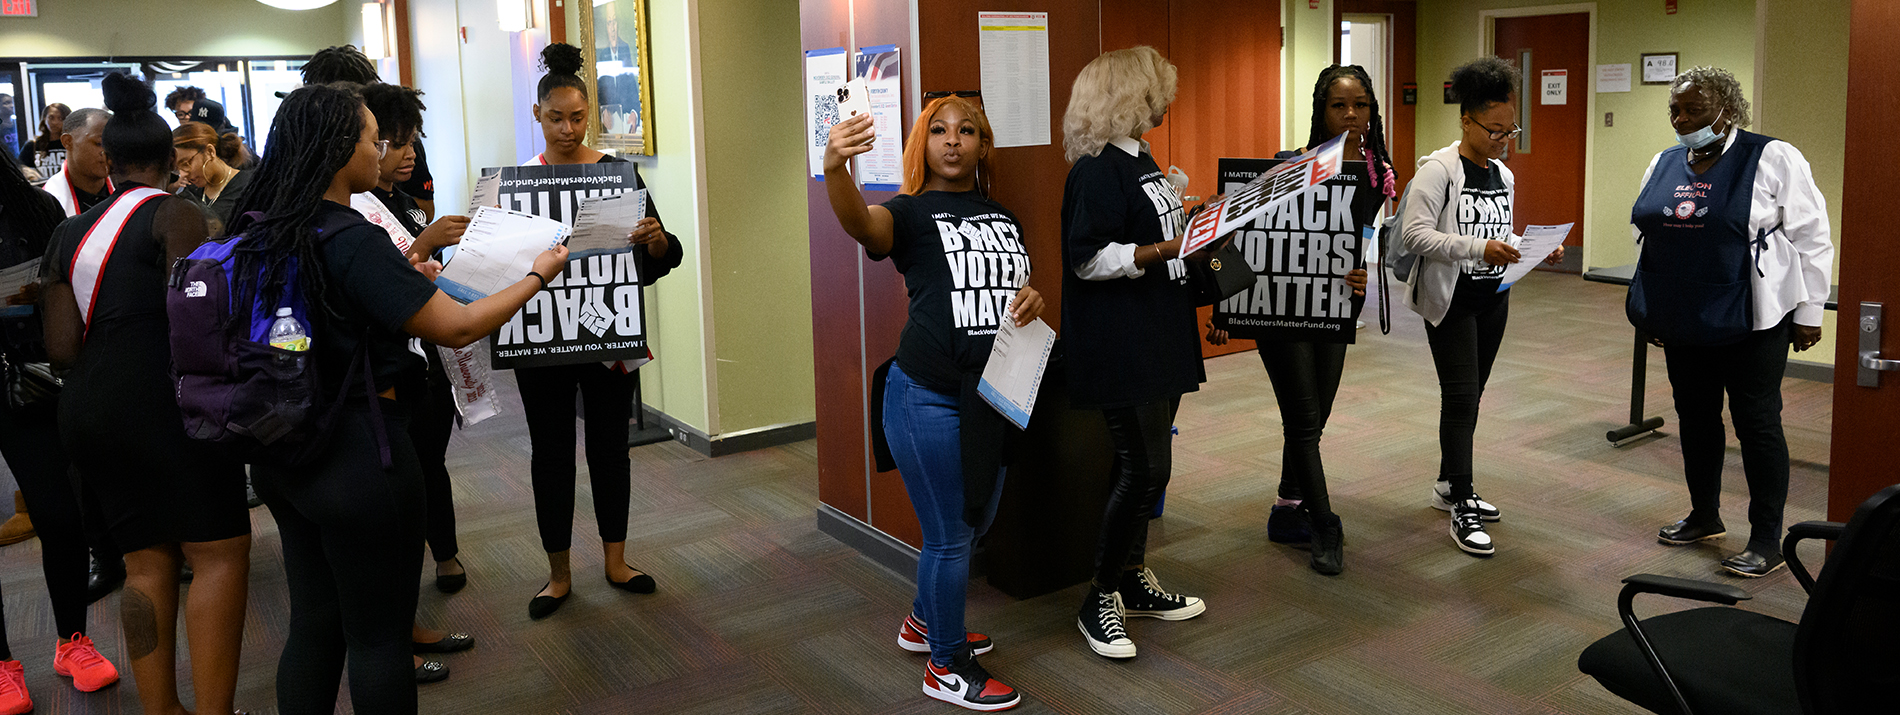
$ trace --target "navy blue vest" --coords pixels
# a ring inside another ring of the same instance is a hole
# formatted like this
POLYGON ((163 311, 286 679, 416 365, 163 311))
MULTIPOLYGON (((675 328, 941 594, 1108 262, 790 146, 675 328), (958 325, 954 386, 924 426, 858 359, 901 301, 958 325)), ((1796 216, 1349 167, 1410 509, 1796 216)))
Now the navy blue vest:
POLYGON ((1633 208, 1631 222, 1641 234, 1642 248, 1626 302, 1626 314, 1634 326, 1667 344, 1716 345, 1731 342, 1753 331, 1751 247, 1761 242, 1749 232, 1749 220, 1757 166, 1764 146, 1774 139, 1737 129, 1736 140, 1705 173, 1695 175, 1686 162, 1687 149, 1678 145, 1663 152, 1633 208))

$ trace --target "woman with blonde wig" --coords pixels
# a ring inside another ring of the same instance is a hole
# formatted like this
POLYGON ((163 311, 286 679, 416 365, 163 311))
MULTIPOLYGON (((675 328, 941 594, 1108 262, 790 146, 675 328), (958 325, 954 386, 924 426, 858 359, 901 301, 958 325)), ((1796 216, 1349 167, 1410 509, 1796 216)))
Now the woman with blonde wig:
POLYGON ((1030 265, 1020 224, 1011 212, 989 197, 995 137, 980 105, 960 96, 943 96, 927 104, 916 121, 904 153, 904 179, 899 195, 879 205, 866 205, 848 168, 849 159, 870 150, 877 139, 871 119, 864 115, 832 125, 823 161, 829 201, 841 224, 874 261, 888 258, 904 277, 909 297, 908 317, 893 361, 882 368, 882 434, 924 532, 913 611, 901 624, 897 643, 907 651, 930 654, 921 690, 930 697, 978 711, 1004 710, 1020 704, 1020 694, 989 675, 974 657, 993 648, 990 638, 964 631, 965 594, 972 545, 990 525, 1001 494, 1003 442, 1013 428, 977 395, 976 385, 1003 319, 1022 327, 1041 315, 1043 299, 1028 283, 1030 265))
POLYGON ((1062 307, 1072 406, 1103 411, 1113 445, 1115 482, 1101 525, 1094 577, 1077 619, 1090 649, 1107 658, 1132 658, 1137 651, 1122 621, 1131 615, 1181 621, 1206 611, 1202 599, 1165 592, 1145 562, 1148 522, 1171 471, 1170 428, 1181 397, 1204 381, 1196 323, 1196 307, 1179 254, 1186 216, 1178 196, 1140 136, 1161 122, 1176 93, 1176 69, 1153 49, 1146 46, 1104 53, 1084 68, 1075 83, 1063 122, 1065 153, 1073 165, 1065 185, 1063 208, 1064 299, 1062 307))

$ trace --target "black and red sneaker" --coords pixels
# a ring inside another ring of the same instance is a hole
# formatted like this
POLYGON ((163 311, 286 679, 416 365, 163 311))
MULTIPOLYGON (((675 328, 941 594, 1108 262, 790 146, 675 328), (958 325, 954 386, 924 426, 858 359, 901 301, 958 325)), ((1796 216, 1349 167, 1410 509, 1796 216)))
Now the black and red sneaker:
POLYGON ((981 711, 998 711, 1012 708, 1020 704, 1021 696, 1012 688, 992 678, 977 661, 969 649, 965 648, 956 655, 948 667, 937 666, 934 662, 928 663, 922 690, 928 696, 969 709, 981 711))
MULTIPOLYGON (((898 635, 898 644, 906 651, 925 654, 931 652, 927 638, 928 630, 925 623, 913 614, 905 618, 898 635)), ((981 633, 966 632, 966 643, 974 655, 985 654, 993 649, 993 643, 989 637, 981 633)))

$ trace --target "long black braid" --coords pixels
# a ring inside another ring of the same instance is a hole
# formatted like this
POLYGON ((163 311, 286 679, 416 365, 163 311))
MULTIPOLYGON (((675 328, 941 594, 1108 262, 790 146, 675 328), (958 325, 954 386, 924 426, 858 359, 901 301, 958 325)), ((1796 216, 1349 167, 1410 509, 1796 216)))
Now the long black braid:
MULTIPOLYGON (((1391 172, 1393 164, 1386 144, 1384 123, 1378 100, 1368 73, 1358 65, 1334 65, 1321 72, 1314 89, 1312 99, 1313 111, 1307 148, 1315 147, 1332 138, 1326 131, 1325 111, 1327 94, 1333 83, 1344 78, 1356 79, 1367 94, 1371 109, 1371 115, 1368 132, 1361 139, 1361 145, 1372 158, 1374 165, 1368 167, 1373 187, 1388 196, 1396 194, 1396 186, 1388 186, 1393 180, 1391 172)), ((1350 161, 1358 157, 1346 157, 1350 161)))
POLYGON ((305 84, 325 84, 342 81, 365 85, 381 81, 375 65, 361 50, 352 45, 330 46, 313 54, 300 71, 305 84))
POLYGON ((306 304, 312 316, 341 317, 325 303, 326 277, 314 224, 325 194, 336 176, 354 157, 363 129, 363 104, 355 84, 339 83, 328 85, 307 85, 292 92, 281 105, 272 124, 266 153, 256 170, 251 189, 234 211, 232 233, 245 236, 234 255, 233 305, 253 305, 261 295, 266 306, 281 306, 294 257, 306 304), (263 218, 253 220, 249 212, 260 212, 263 218))

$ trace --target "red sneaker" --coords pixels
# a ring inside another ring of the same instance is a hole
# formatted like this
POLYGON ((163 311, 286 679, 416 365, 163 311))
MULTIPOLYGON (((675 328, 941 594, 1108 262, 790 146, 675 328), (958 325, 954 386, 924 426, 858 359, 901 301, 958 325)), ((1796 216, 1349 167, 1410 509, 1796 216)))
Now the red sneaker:
POLYGON ((922 690, 928 696, 969 709, 981 711, 998 711, 1012 708, 1020 704, 1021 696, 1010 687, 991 677, 967 648, 955 656, 950 666, 941 668, 933 662, 928 664, 922 690))
POLYGON ((32 712, 34 708, 27 691, 22 662, 15 660, 0 661, 0 715, 19 715, 32 712))
POLYGON ((75 633, 71 641, 57 647, 54 662, 55 670, 58 675, 72 677, 74 686, 82 692, 92 692, 118 682, 119 674, 115 667, 97 651, 90 639, 83 634, 75 633))
MULTIPOLYGON (((928 629, 925 624, 914 615, 906 616, 898 635, 898 643, 904 650, 915 653, 930 653, 930 647, 927 640, 928 629)), ((979 633, 967 632, 965 640, 973 655, 980 655, 993 650, 993 643, 988 636, 979 633)))

